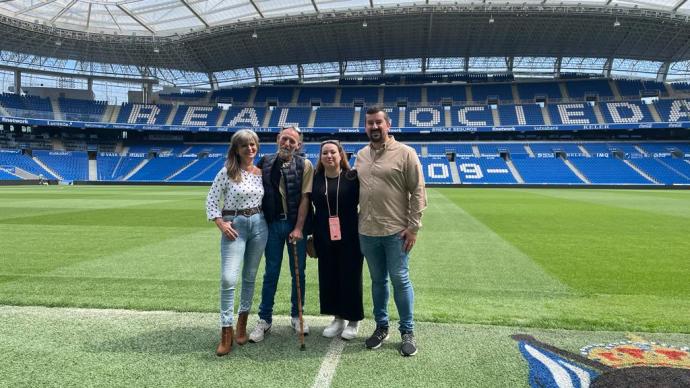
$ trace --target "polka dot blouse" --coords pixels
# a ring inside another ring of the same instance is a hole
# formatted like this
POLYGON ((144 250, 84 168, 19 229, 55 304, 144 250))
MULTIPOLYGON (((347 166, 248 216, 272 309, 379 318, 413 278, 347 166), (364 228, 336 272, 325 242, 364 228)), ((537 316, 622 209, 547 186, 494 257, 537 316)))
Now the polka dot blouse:
POLYGON ((229 178, 225 167, 223 167, 216 176, 208 193, 206 203, 206 209, 207 217, 210 221, 223 216, 220 205, 221 199, 224 199, 224 205, 222 210, 237 210, 253 208, 257 207, 261 205, 264 192, 261 175, 260 176, 241 170, 241 182, 236 182, 229 178))

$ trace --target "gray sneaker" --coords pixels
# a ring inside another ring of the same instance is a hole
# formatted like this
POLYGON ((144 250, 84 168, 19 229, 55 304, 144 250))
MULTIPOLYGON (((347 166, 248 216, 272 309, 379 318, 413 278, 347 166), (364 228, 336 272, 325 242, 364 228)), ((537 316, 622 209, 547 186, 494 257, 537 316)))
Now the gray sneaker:
POLYGON ((249 341, 253 343, 261 342, 264 338, 266 333, 270 331, 272 325, 264 320, 260 318, 256 326, 249 336, 249 341))
POLYGON ((402 334, 402 342, 400 348, 400 354, 403 356, 414 356, 417 352, 417 348, 415 339, 414 335, 411 331, 410 333, 406 333, 402 334))

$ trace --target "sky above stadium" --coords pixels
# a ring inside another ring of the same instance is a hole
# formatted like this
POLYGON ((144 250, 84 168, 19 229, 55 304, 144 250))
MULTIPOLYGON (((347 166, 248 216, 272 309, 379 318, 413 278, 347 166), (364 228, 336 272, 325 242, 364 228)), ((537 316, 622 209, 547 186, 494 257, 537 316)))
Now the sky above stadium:
MULTIPOLYGON (((66 29, 96 33, 151 35, 163 36, 200 30, 231 23, 336 11, 387 8, 425 3, 425 1, 377 0, 193 0, 0 0, 0 14, 25 21, 66 29)), ((425 0, 426 4, 445 4, 470 5, 490 11, 504 5, 531 5, 556 6, 560 4, 576 6, 599 6, 617 9, 639 8, 656 10, 690 16, 690 3, 686 0, 529 0, 501 0, 499 5, 473 0, 425 0)))

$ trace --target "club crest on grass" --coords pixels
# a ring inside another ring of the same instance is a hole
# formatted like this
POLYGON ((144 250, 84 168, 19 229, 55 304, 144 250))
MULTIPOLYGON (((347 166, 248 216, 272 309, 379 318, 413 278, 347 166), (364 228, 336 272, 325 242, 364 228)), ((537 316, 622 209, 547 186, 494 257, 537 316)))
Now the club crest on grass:
POLYGON ((579 355, 537 340, 529 335, 518 334, 510 337, 518 342, 519 349, 529 366, 529 382, 531 387, 563 388, 568 387, 578 388, 595 387, 690 387, 690 350, 687 346, 682 347, 646 341, 642 338, 633 336, 627 341, 608 344, 589 345, 582 348, 579 355))

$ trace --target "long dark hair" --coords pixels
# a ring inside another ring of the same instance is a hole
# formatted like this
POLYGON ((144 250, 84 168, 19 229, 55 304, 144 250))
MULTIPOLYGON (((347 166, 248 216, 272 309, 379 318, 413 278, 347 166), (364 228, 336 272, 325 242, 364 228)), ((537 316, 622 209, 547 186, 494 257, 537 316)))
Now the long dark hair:
POLYGON ((316 173, 324 172, 325 168, 321 160, 321 156, 323 148, 326 144, 331 144, 336 146, 339 154, 341 158, 340 165, 341 171, 349 171, 351 168, 345 152, 339 141, 335 140, 327 140, 322 142, 320 147, 319 156, 316 167, 316 173))

